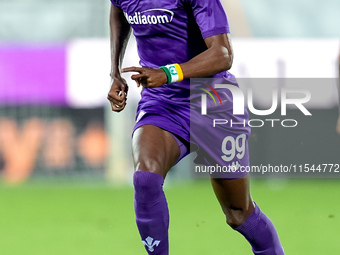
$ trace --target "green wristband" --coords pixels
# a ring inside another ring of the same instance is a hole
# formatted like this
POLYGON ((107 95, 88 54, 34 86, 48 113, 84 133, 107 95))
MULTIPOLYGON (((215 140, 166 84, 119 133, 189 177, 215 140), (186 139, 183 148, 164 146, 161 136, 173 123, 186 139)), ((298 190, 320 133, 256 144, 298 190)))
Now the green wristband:
POLYGON ((163 66, 159 67, 161 69, 166 73, 167 79, 167 83, 170 84, 172 79, 171 76, 170 72, 167 67, 163 66))

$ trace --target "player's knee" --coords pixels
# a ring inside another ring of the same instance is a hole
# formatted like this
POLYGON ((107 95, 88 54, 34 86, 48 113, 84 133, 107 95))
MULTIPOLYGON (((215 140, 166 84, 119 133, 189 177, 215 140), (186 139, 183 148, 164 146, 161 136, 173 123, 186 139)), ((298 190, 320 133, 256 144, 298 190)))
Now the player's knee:
POLYGON ((137 163, 136 161, 135 168, 135 170, 138 171, 140 170, 149 172, 154 173, 163 174, 164 170, 163 171, 164 166, 162 165, 161 161, 156 158, 149 157, 147 158, 139 159, 137 163))
POLYGON ((148 202, 152 201, 157 200, 159 196, 163 191, 162 186, 164 182, 164 180, 162 176, 158 174, 150 172, 144 171, 136 171, 134 174, 133 178, 133 182, 135 190, 135 197, 137 201, 142 202, 148 202))
POLYGON ((226 214, 226 221, 229 226, 234 229, 238 227, 243 224, 246 220, 247 218, 247 214, 246 210, 240 209, 229 209, 226 214))

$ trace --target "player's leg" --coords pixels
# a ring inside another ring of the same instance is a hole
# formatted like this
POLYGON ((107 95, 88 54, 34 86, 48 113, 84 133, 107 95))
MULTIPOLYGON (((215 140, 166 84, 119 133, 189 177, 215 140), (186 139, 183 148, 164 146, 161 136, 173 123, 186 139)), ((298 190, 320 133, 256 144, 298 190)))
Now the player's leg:
POLYGON ((237 179, 210 179, 216 196, 226 217, 228 225, 242 234, 248 241, 251 244, 254 254, 259 255, 283 255, 284 252, 275 228, 273 224, 270 220, 252 200, 249 190, 249 179, 247 176, 237 179))
POLYGON ((158 255, 168 255, 168 238, 169 216, 167 202, 162 188, 165 176, 170 169, 177 161, 180 154, 180 150, 178 144, 172 134, 158 127, 151 125, 145 125, 138 128, 134 133, 132 142, 133 154, 133 158, 136 172, 134 174, 135 200, 135 205, 136 221, 144 245, 149 254, 158 255))

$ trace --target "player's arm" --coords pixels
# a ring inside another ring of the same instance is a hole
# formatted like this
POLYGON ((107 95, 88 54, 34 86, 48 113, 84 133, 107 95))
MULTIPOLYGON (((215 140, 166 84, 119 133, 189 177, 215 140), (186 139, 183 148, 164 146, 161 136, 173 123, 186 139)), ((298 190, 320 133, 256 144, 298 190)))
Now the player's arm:
MULTIPOLYGON (((183 78, 194 78, 210 76, 212 75, 231 68, 233 60, 233 57, 231 45, 228 34, 219 34, 221 35, 216 35, 206 38, 205 42, 207 46, 207 50, 198 55, 187 62, 179 64, 183 74, 183 78)), ((161 69, 156 69, 144 67, 130 67, 122 69, 122 72, 138 72, 138 74, 132 75, 131 78, 146 87, 157 87, 167 82, 167 76, 165 72, 161 69)))
POLYGON ((111 61, 111 70, 110 74, 111 78, 111 87, 107 97, 111 104, 112 110, 119 112, 125 108, 127 98, 128 86, 125 80, 121 76, 120 71, 121 65, 129 37, 131 28, 124 15, 123 11, 119 8, 111 4, 110 17, 110 39, 111 61))
POLYGON ((221 34, 206 38, 205 42, 208 48, 208 49, 195 57, 189 61, 180 65, 182 69, 184 78, 188 78, 203 77, 210 76, 223 71, 228 70, 231 68, 233 60, 233 53, 230 40, 229 34, 221 34))

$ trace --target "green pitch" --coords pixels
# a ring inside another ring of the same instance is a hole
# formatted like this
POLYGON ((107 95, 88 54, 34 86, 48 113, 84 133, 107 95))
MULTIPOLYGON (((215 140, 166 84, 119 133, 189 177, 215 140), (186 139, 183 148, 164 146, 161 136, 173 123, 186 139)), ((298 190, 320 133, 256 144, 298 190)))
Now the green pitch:
MULTIPOLYGON (((114 188, 104 184, 68 184, 54 183, 49 185, 41 183, 31 183, 18 187, 8 187, 0 184, 0 254, 9 255, 129 255, 146 254, 140 241, 134 221, 133 202, 133 191, 131 187, 114 188)), ((340 180, 253 180, 251 189, 254 199, 273 221, 278 229, 286 254, 301 255, 340 254, 340 205, 339 201, 340 189, 340 180)), ((174 255, 209 255, 226 254, 235 255, 252 254, 249 245, 240 235, 227 227, 224 217, 214 196, 208 180, 183 184, 172 184, 165 187, 170 209, 170 252, 174 255)))

